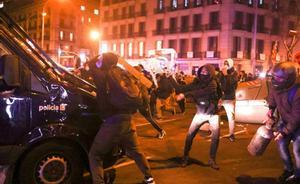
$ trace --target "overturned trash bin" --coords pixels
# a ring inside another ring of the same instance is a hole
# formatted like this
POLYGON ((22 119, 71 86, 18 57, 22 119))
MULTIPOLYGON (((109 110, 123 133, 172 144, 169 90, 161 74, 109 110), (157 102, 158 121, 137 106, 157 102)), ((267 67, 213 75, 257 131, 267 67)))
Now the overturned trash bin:
POLYGON ((260 126, 257 130, 256 133, 251 140, 247 148, 249 153, 253 156, 261 156, 264 152, 269 144, 273 137, 273 133, 272 128, 266 127, 268 126, 262 125, 264 126, 260 126))

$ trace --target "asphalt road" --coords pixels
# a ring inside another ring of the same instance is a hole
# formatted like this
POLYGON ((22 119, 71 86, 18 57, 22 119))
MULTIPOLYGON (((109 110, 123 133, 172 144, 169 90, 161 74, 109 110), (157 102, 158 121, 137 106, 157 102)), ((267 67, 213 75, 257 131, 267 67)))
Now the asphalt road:
MULTIPOLYGON (((199 134, 195 137, 191 153, 190 154, 192 163, 183 169, 180 164, 184 145, 185 137, 191 121, 195 112, 194 106, 189 103, 186 114, 180 114, 176 115, 166 114, 165 118, 158 123, 167 131, 167 136, 161 140, 156 137, 157 133, 153 127, 141 116, 137 113, 134 117, 136 124, 141 148, 148 159, 155 179, 157 184, 250 184, 276 184, 276 178, 282 173, 282 164, 278 154, 275 142, 271 142, 263 156, 259 157, 254 157, 250 156, 247 150, 247 146, 259 125, 237 123, 235 132, 236 134, 236 141, 231 143, 228 139, 228 125, 226 121, 226 116, 222 116, 221 121, 221 136, 217 158, 217 162, 220 166, 220 170, 214 170, 206 164, 209 158, 210 138, 199 134)), ((114 184, 135 184, 142 183, 143 176, 132 160, 125 157, 115 166, 116 176, 114 184)), ((90 175, 87 171, 85 174, 85 184, 92 184, 90 175)), ((0 171, 0 179, 2 174, 0 171)))
MULTIPOLYGON (((180 165, 185 137, 195 110, 190 104, 187 112, 183 115, 179 114, 174 116, 167 113, 165 119, 160 121, 160 125, 166 130, 167 136, 161 140, 156 137, 157 132, 139 115, 135 115, 140 144, 151 165, 152 171, 157 184, 221 184, 276 184, 276 178, 282 173, 282 164, 278 154, 275 142, 271 142, 264 155, 260 157, 254 157, 250 156, 247 150, 247 146, 259 125, 243 124, 244 123, 236 124, 236 142, 230 142, 227 137, 228 131, 228 125, 224 116, 222 116, 221 129, 221 136, 217 158, 217 162, 220 167, 219 171, 214 170, 206 164, 209 158, 210 138, 197 135, 194 141, 191 153, 192 163, 183 169, 180 165)), ((120 184, 132 184, 141 183, 143 176, 133 161, 125 158, 116 167, 116 176, 115 183, 120 184)))

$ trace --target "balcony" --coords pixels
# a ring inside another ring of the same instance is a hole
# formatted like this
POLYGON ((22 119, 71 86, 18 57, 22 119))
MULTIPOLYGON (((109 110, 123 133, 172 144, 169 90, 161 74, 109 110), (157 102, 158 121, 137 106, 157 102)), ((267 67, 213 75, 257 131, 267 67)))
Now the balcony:
POLYGON ((203 59, 204 53, 202 52, 193 52, 193 58, 198 58, 203 59))
POLYGON ((207 5, 215 5, 222 4, 222 0, 217 0, 219 1, 213 0, 208 0, 207 3, 207 5))
POLYGON ((204 57, 207 58, 220 58, 220 51, 207 51, 204 53, 204 57))
POLYGON ((215 23, 211 24, 206 24, 205 26, 207 31, 208 30, 221 30, 221 24, 219 23, 215 23))
POLYGON ((166 8, 161 8, 163 9, 154 9, 154 12, 155 14, 164 13, 166 12, 166 8))
POLYGON ((133 38, 134 37, 134 33, 132 32, 131 32, 127 34, 128 39, 129 38, 133 38))
POLYGON ((244 57, 244 52, 242 51, 232 51, 231 54, 231 58, 243 59, 244 57))
POLYGON ((269 9, 269 5, 266 3, 262 3, 264 4, 259 5, 259 3, 257 7, 260 8, 265 9, 269 9))
POLYGON ((189 32, 190 28, 188 27, 180 27, 180 32, 183 33, 189 32))
POLYGON ((241 4, 248 5, 248 1, 246 0, 235 0, 234 3, 239 4, 241 4))
POLYGON ((152 34, 155 35, 164 35, 168 33, 168 30, 166 29, 162 29, 158 30, 154 30, 152 34))
POLYGON ((237 30, 247 30, 247 29, 246 25, 238 23, 233 23, 232 25, 232 29, 237 30))
POLYGON ((187 52, 181 52, 179 53, 178 54, 178 58, 187 58, 187 52))
POLYGON ((175 27, 173 28, 169 28, 168 31, 169 34, 175 34, 179 32, 179 28, 175 27))
POLYGON ((137 37, 146 37, 146 32, 144 31, 142 32, 138 32, 134 33, 134 36, 137 37))
POLYGON ((140 17, 147 16, 147 12, 145 11, 143 12, 137 12, 135 13, 135 17, 140 17))
POLYGON ((204 31, 205 30, 205 26, 203 25, 196 25, 192 27, 190 27, 190 29, 191 31, 196 32, 204 31))
POLYGON ((271 34, 270 33, 270 29, 269 28, 261 27, 258 26, 257 29, 257 33, 271 34))
POLYGON ((243 53, 245 59, 251 59, 251 51, 250 50, 248 51, 244 51, 244 55, 243 53))
POLYGON ((127 34, 125 33, 120 33, 119 37, 120 36, 119 38, 122 39, 126 38, 127 34))

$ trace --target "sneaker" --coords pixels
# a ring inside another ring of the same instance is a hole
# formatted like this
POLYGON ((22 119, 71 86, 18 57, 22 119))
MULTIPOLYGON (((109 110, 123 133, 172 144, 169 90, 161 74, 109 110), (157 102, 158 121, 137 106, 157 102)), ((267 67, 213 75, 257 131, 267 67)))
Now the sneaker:
POLYGON ((159 132, 157 136, 159 139, 163 139, 164 137, 165 135, 166 137, 166 133, 163 129, 160 133, 159 132))
POLYGON ((300 177, 294 176, 296 175, 292 175, 285 180, 286 184, 299 184, 300 182, 300 177))
POLYGON ((293 176, 293 171, 290 171, 284 170, 282 174, 280 175, 278 179, 279 181, 279 183, 286 183, 286 181, 289 177, 293 176))
POLYGON ((152 177, 145 177, 144 180, 144 184, 155 184, 154 178, 152 177))
POLYGON ((208 162, 209 166, 214 169, 217 170, 219 170, 220 169, 218 165, 214 159, 210 159, 208 162))
POLYGON ((235 137, 234 134, 231 134, 229 137, 230 142, 234 142, 235 141, 235 137))
POLYGON ((181 167, 185 167, 189 164, 189 160, 188 156, 184 156, 181 163, 181 167))

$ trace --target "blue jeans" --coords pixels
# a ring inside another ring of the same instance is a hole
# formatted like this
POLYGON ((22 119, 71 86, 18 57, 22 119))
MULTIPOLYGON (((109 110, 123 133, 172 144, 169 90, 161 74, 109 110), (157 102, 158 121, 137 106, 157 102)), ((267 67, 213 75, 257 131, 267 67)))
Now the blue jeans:
POLYGON ((289 149, 289 145, 292 139, 293 141, 293 151, 295 159, 295 176, 300 177, 300 129, 295 132, 286 136, 279 141, 278 142, 278 148, 280 155, 280 156, 283 161, 284 165, 284 169, 290 171, 294 171, 294 169, 291 155, 289 149))
POLYGON ((210 115, 204 114, 198 111, 198 108, 196 113, 189 128, 188 133, 186 137, 184 151, 184 155, 186 158, 189 154, 190 149, 191 150, 192 143, 195 136, 199 130, 200 127, 207 121, 208 121, 210 125, 210 129, 212 133, 211 141, 210 154, 210 158, 215 160, 219 142, 220 131, 219 124, 219 115, 210 115))

